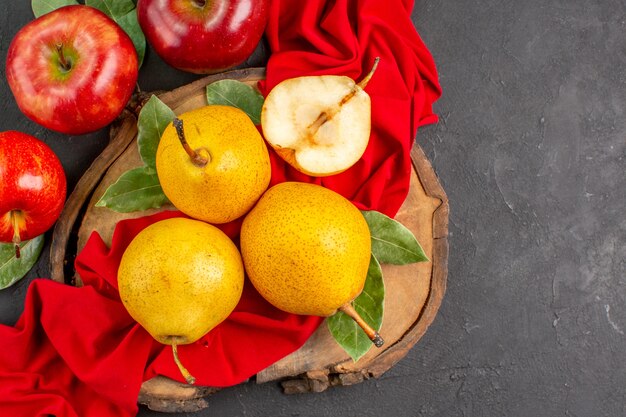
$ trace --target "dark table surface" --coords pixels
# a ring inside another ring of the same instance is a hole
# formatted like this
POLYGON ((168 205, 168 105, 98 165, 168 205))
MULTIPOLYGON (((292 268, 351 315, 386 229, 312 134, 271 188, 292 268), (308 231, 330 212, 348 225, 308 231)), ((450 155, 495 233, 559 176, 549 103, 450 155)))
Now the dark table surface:
MULTIPOLYGON (((401 362, 377 380, 321 393, 295 396, 284 396, 277 384, 246 384, 222 391, 211 398, 210 408, 194 415, 203 416, 617 416, 626 415, 626 103, 626 4, 621 0, 555 0, 446 2, 417 0, 413 14, 414 23, 436 59, 444 94, 434 107, 442 119, 438 125, 423 128, 416 136, 435 168, 451 203, 448 289, 437 318, 424 337, 401 362)), ((58 154, 67 173, 70 190, 107 142, 107 130, 76 138, 53 133, 30 122, 20 113, 7 86, 3 63, 0 67, 0 130, 20 130, 43 139, 58 154)), ((13 325, 22 312, 25 293, 32 278, 49 276, 47 248, 34 269, 19 284, 0 292, 0 323, 13 325)), ((170 69, 149 50, 138 80, 143 90, 172 89, 199 77, 170 69)), ((29 1, 19 0, 0 4, 0 58, 4 61, 9 42, 20 27, 32 19, 29 1)), ((262 47, 245 65, 262 66, 268 51, 262 47)), ((142 408, 139 416, 161 415, 142 408)))

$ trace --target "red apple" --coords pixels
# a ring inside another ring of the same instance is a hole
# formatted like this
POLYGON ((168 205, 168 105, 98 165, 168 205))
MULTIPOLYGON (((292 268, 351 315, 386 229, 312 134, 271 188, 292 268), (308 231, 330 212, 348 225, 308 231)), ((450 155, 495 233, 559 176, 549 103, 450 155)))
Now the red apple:
POLYGON ((16 244, 16 249, 20 241, 32 239, 48 230, 57 220, 64 205, 66 194, 66 177, 62 166, 59 160, 52 150, 43 142, 29 135, 15 131, 0 132, 0 242, 12 242, 16 244))
POLYGON ((75 5, 60 8, 40 17, 26 25, 16 34, 9 47, 6 63, 6 73, 9 85, 22 112, 32 120, 52 130, 68 134, 84 134, 103 128, 114 120, 121 112, 127 103, 135 87, 138 74, 138 63, 135 49, 128 35, 112 20, 97 9, 82 5, 75 5))
POLYGON ((264 32, 268 16, 269 0, 138 0, 137 7, 139 23, 148 41, 159 56, 171 66, 186 71, 196 73, 210 73, 219 72, 244 62, 254 51, 264 32))

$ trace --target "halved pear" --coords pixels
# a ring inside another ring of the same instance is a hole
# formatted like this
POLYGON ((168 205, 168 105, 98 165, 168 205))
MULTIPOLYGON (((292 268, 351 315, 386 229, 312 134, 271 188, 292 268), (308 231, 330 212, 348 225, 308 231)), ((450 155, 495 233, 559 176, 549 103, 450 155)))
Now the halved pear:
POLYGON ((377 67, 380 58, 376 58, 372 69, 366 77, 357 84, 353 79, 345 76, 326 75, 320 76, 306 76, 288 79, 275 86, 268 95, 262 109, 261 120, 263 133, 267 141, 285 161, 298 170, 311 176, 327 176, 345 171, 357 162, 364 153, 369 141, 371 128, 371 101, 364 89, 377 67))

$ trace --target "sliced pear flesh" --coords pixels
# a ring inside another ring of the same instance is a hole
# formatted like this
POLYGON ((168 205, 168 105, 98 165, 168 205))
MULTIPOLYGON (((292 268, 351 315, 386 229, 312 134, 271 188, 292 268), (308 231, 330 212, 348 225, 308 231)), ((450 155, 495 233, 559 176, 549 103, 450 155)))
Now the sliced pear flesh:
POLYGON ((315 176, 326 176, 342 172, 354 165, 362 156, 368 144, 371 131, 371 103, 369 95, 363 89, 371 77, 378 63, 378 58, 370 72, 359 85, 349 77, 332 75, 299 77, 285 80, 276 86, 268 95, 263 107, 261 118, 263 132, 267 141, 285 161, 301 172, 315 176))

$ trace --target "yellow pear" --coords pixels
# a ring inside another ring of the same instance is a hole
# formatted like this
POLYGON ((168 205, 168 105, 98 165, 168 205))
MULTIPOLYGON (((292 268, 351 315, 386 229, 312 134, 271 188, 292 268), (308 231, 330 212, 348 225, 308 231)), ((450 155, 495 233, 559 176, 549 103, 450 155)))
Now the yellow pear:
POLYGON ((318 185, 294 182, 285 182, 274 186, 267 191, 243 220, 240 239, 242 256, 248 277, 260 294, 275 307, 294 314, 325 316, 333 315, 339 309, 355 319, 378 346, 384 343, 379 335, 357 316, 351 303, 362 291, 367 275, 371 254, 371 238, 368 226, 361 212, 347 199, 335 192, 318 185))
POLYGON ((369 141, 371 126, 371 99, 364 89, 376 69, 378 62, 378 57, 370 73, 358 84, 350 77, 330 75, 298 77, 284 80, 273 88, 267 96, 262 109, 261 120, 263 132, 267 141, 285 161, 301 172, 314 176, 326 176, 342 172, 356 163, 364 153, 369 141))
POLYGON ((244 281, 244 272, 241 255, 231 240, 216 227, 200 221, 183 218, 173 218, 154 223, 141 231, 132 241, 123 254, 118 271, 118 285, 121 300, 131 316, 140 324, 159 342, 172 346, 175 360, 188 382, 192 384, 196 381, 179 361, 176 346, 195 342, 228 317, 238 303, 242 293, 244 281))
POLYGON ((249 211, 268 186, 271 174, 269 155, 264 140, 248 116, 242 111, 234 107, 210 105, 182 114, 164 129, 157 151, 156 167, 159 180, 164 193, 176 208, 193 218, 216 224, 226 223, 240 217, 249 211))

